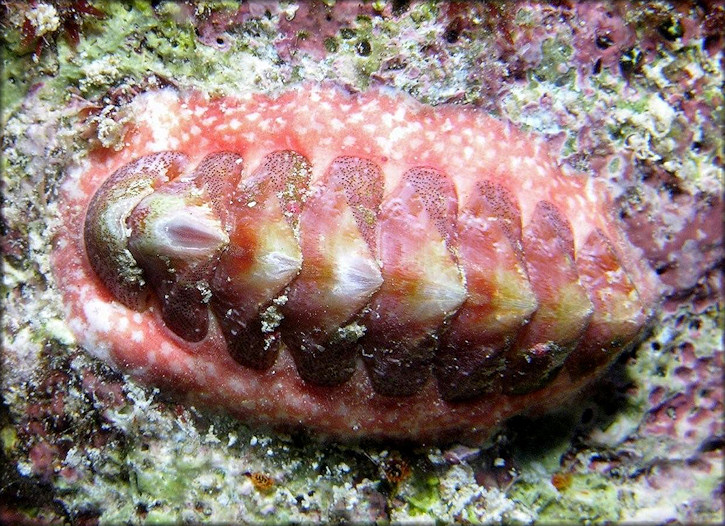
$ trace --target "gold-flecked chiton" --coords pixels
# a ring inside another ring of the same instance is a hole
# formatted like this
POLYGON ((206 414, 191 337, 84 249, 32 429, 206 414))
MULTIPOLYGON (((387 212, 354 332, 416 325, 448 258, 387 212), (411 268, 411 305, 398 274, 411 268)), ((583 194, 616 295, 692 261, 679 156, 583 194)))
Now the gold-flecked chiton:
POLYGON ((128 109, 134 117, 121 152, 96 151, 64 181, 60 210, 64 223, 55 240, 53 270, 64 296, 70 326, 85 348, 145 381, 228 410, 244 418, 285 427, 306 427, 325 435, 430 440, 489 433, 501 421, 519 412, 548 409, 570 398, 640 336, 657 299, 657 279, 616 226, 605 188, 595 179, 563 174, 547 156, 542 142, 468 107, 425 106, 401 94, 379 91, 351 95, 335 87, 305 85, 274 98, 259 95, 210 99, 201 94, 163 90, 140 95, 128 109))

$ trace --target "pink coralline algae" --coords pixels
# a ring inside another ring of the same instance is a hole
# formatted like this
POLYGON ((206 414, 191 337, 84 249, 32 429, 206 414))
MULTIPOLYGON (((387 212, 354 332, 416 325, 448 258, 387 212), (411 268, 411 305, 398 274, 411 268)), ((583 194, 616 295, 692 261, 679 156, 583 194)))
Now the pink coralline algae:
POLYGON ((539 141, 469 107, 427 107, 401 94, 375 90, 353 96, 336 87, 306 85, 273 98, 259 95, 210 99, 200 94, 163 90, 140 95, 132 105, 133 123, 121 152, 97 151, 64 181, 60 209, 64 225, 56 237, 52 267, 64 297, 69 325, 85 348, 136 377, 208 405, 219 406, 247 420, 288 428, 305 427, 323 436, 432 440, 484 436, 513 414, 550 409, 572 397, 640 336, 658 298, 658 281, 612 220, 610 198, 595 179, 561 174, 539 141))

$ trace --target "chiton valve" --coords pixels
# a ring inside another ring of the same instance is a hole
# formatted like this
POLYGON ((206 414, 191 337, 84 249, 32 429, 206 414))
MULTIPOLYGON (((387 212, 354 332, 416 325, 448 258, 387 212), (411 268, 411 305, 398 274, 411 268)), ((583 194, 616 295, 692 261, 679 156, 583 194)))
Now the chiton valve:
MULTIPOLYGON (((173 388, 218 403, 237 413, 278 424, 298 422, 330 434, 438 438, 461 429, 481 433, 512 414, 537 407, 548 407, 574 393, 638 337, 650 316, 656 295, 654 278, 609 216, 607 198, 581 176, 564 177, 531 138, 476 112, 422 106, 403 96, 379 93, 351 96, 337 89, 319 87, 267 98, 209 100, 196 94, 184 97, 166 91, 148 95, 135 102, 139 117, 131 144, 125 153, 87 170, 82 192, 67 190, 66 197, 86 212, 67 217, 71 224, 82 224, 81 235, 66 234, 55 260, 73 264, 82 286, 66 291, 74 328, 92 334, 88 344, 106 348, 115 364, 142 372, 150 383, 171 382, 173 388), (99 313, 89 314, 88 301, 121 315, 123 327, 100 328, 99 313), (176 118, 152 120, 151 113, 161 105, 176 118), (148 147, 148 139, 166 135, 167 148, 148 147)), ((71 281, 66 271, 55 268, 61 286, 71 281)))

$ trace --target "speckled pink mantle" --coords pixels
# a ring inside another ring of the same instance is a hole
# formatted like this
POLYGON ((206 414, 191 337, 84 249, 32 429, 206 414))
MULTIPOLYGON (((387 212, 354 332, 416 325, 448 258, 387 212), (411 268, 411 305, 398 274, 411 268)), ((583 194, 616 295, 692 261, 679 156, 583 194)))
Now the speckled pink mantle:
POLYGON ((95 152, 87 162, 67 175, 59 208, 63 225, 54 241, 53 270, 66 304, 68 324, 82 345, 97 356, 149 384, 178 392, 193 401, 222 407, 246 420, 282 427, 305 427, 326 436, 412 439, 422 441, 487 435, 502 421, 523 411, 540 411, 563 403, 601 371, 578 377, 566 369, 546 388, 523 395, 499 394, 470 402, 447 403, 441 399, 433 382, 413 397, 391 398, 375 394, 361 365, 350 382, 337 387, 314 387, 300 380, 290 355, 285 350, 270 371, 260 372, 240 366, 228 355, 219 328, 212 323, 208 337, 198 344, 186 342, 172 334, 163 324, 154 307, 140 314, 116 302, 91 271, 83 248, 82 225, 88 202, 103 181, 121 166, 144 154, 171 149, 185 152, 193 165, 209 153, 227 149, 242 154, 246 167, 255 167, 268 152, 283 149, 295 150, 313 161, 313 185, 333 159, 344 154, 369 158, 382 168, 388 193, 408 167, 425 164, 452 175, 459 198, 465 201, 482 172, 490 180, 508 187, 520 206, 523 225, 529 224, 536 203, 544 199, 555 204, 570 220, 577 248, 596 227, 612 239, 644 305, 654 304, 657 287, 654 277, 609 218, 609 203, 603 186, 581 176, 564 176, 546 154, 542 143, 472 109, 452 106, 433 108, 424 106, 401 94, 373 91, 353 97, 334 87, 305 86, 272 99, 259 95, 211 100, 197 93, 181 96, 170 90, 147 93, 132 102, 133 123, 121 152, 95 152))

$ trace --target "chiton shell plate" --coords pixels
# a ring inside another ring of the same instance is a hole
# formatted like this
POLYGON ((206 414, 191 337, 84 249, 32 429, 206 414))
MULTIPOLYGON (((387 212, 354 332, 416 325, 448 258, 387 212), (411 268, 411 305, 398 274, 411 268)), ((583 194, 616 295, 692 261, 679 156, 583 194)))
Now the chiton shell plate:
POLYGON ((333 86, 304 85, 273 98, 261 95, 211 98, 200 93, 163 90, 142 94, 129 105, 131 123, 122 151, 94 151, 85 163, 70 172, 63 185, 59 208, 63 224, 54 241, 52 268, 64 299, 69 327, 87 350, 149 384, 171 390, 193 401, 221 407, 245 419, 279 427, 306 428, 325 436, 435 440, 487 435, 504 420, 520 412, 543 411, 565 402, 605 369, 617 354, 637 341, 657 302, 658 280, 617 227, 605 187, 595 179, 562 172, 548 157, 543 142, 468 107, 423 105, 403 94, 379 90, 353 95, 333 86))

